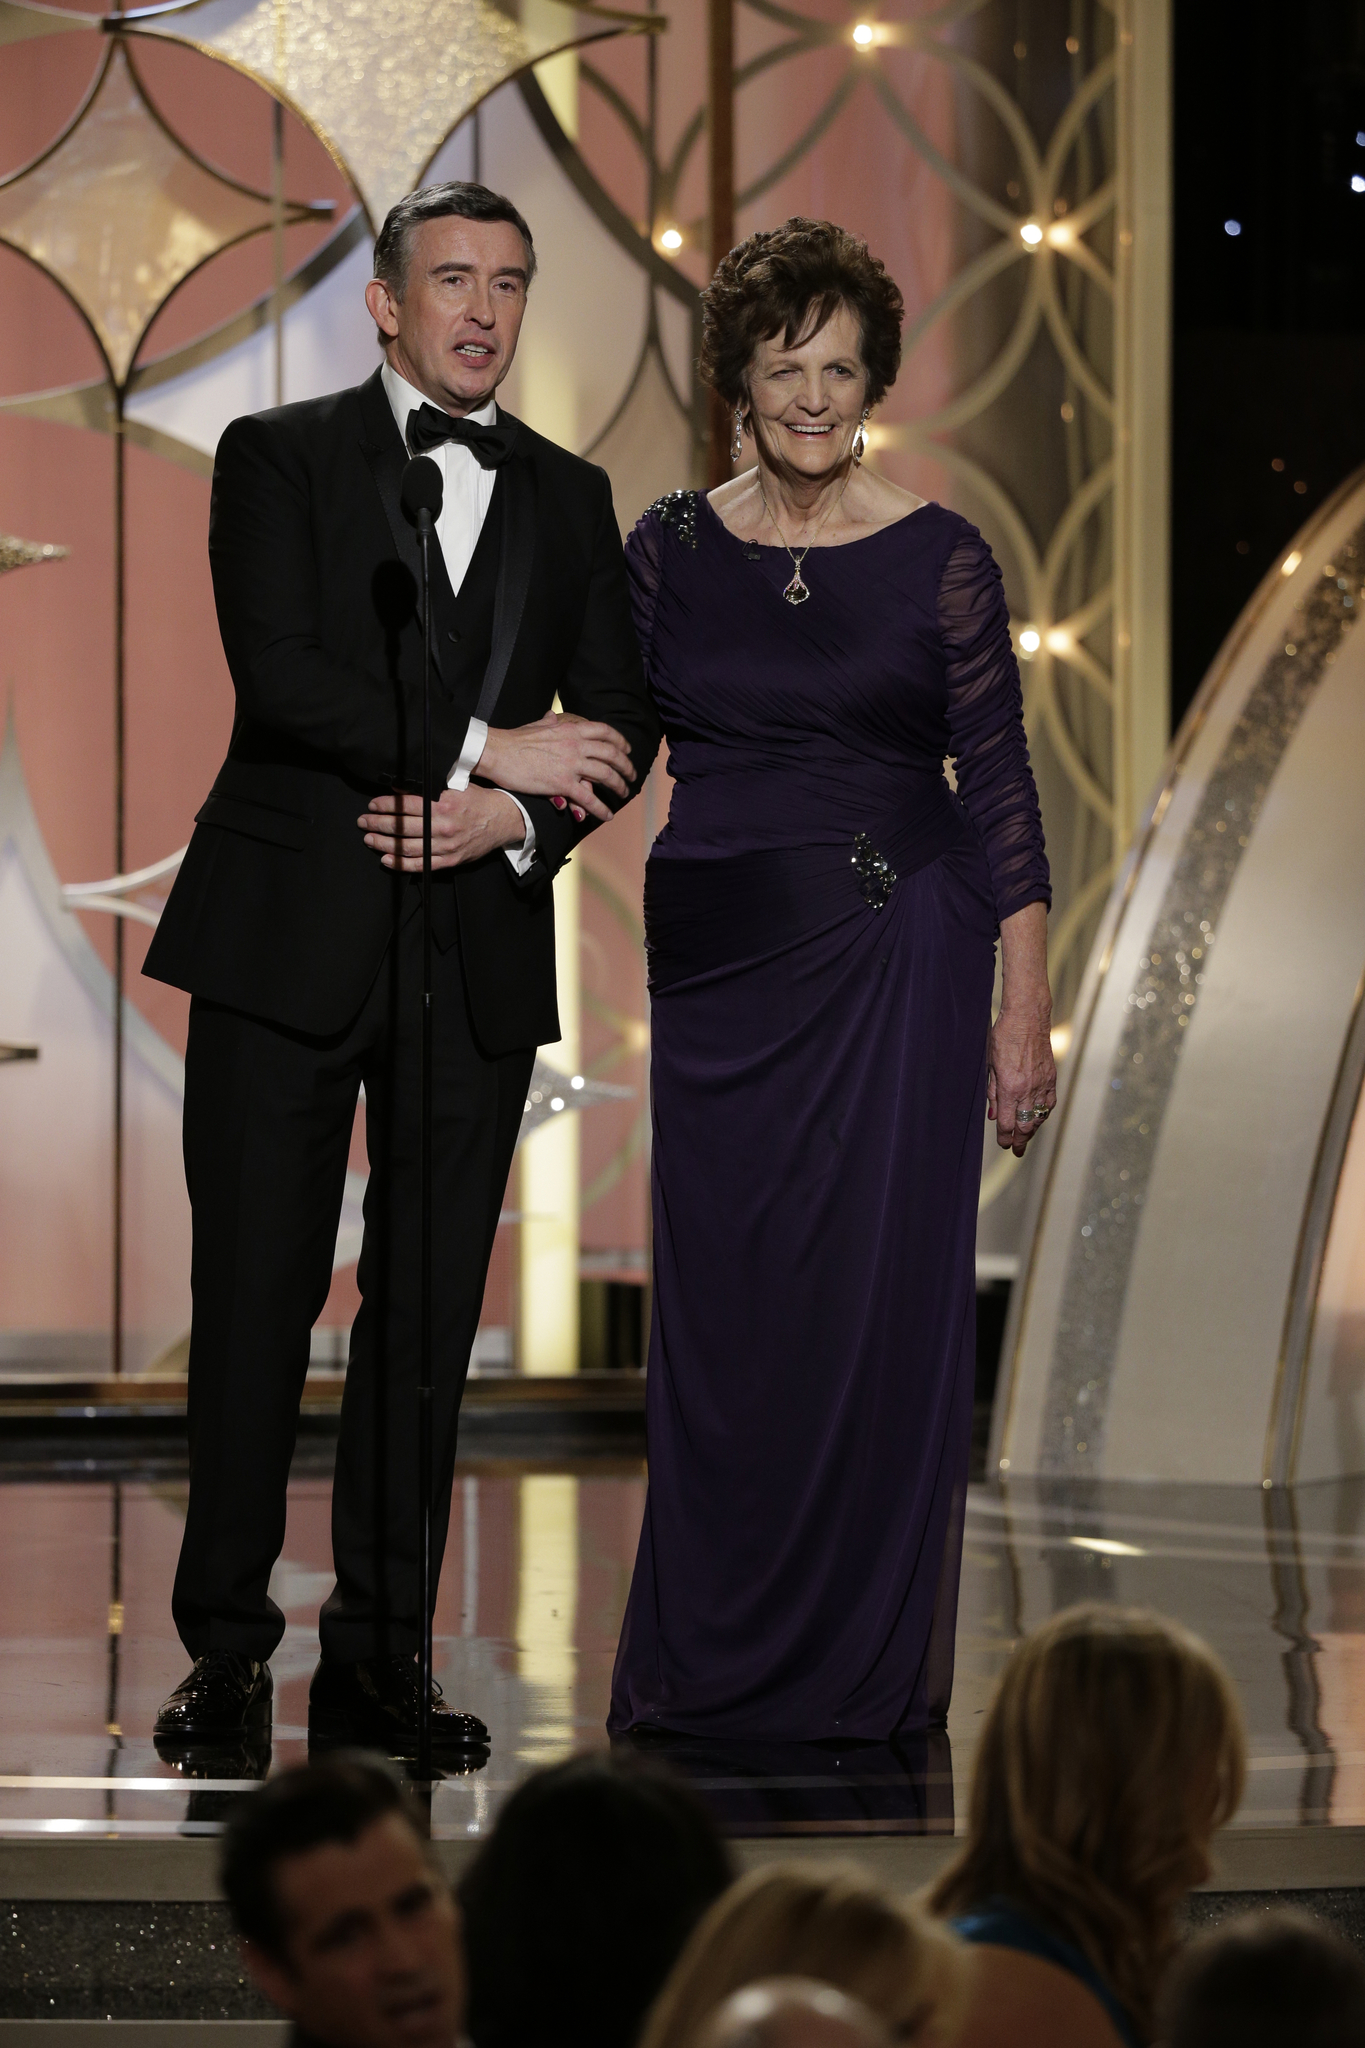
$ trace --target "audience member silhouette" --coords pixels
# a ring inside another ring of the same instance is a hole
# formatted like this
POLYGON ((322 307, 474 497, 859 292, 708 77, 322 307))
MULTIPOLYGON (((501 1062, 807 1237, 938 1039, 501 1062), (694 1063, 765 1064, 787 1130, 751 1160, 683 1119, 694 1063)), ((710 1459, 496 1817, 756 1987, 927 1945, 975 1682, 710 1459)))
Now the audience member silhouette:
POLYGON ((854 1867, 774 1864, 743 1877, 702 1919, 652 2012, 639 2048, 696 2048, 715 2014, 737 1990, 767 1979, 796 1976, 832 1987, 864 2004, 899 2042, 949 2041, 965 2004, 966 1952, 958 1942, 908 1906, 891 1899, 854 1867))
POLYGON ((1069 2048, 1133 2048, 1152 2039, 1154 1992, 1177 1944, 1177 1906, 1208 1875, 1211 1838, 1238 1808, 1247 1765, 1241 1716, 1227 1672, 1209 1647, 1186 1629, 1153 1613, 1091 1603, 1053 1616, 1012 1651, 984 1725, 976 1755, 966 1842, 930 1892, 930 1905, 977 1948, 978 1970, 961 2048, 1030 2048, 1065 2041, 1069 2048))
POLYGON ((729 1856, 706 1809, 692 1791, 664 1770, 633 1755, 602 1752, 578 1757, 530 1776, 507 1800, 491 1836, 458 1886, 469 1968, 468 2035, 479 2048, 631 2048, 644 2017, 699 1917, 731 1880, 729 1856))
POLYGON ((1194 1941, 1173 1966, 1160 2002, 1157 2036, 1164 2048, 1292 2048, 1361 2048, 1365 2041, 1365 1962, 1343 1939, 1305 1915, 1281 1910, 1243 1917, 1194 1941))

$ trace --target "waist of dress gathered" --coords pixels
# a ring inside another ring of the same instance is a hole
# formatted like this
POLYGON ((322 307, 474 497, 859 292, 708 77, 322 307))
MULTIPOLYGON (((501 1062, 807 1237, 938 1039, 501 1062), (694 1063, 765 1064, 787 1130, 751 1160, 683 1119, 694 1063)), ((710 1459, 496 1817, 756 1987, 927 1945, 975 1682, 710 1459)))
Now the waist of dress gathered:
POLYGON ((963 807, 940 775, 936 787, 917 790, 918 801, 890 813, 866 807, 854 818, 823 819, 823 827, 796 839, 727 850, 711 848, 702 856, 668 844, 673 820, 655 845, 646 866, 644 900, 650 990, 657 994, 701 976, 773 954, 822 929, 884 909, 898 882, 967 843, 975 849, 987 897, 990 890, 982 850, 963 807))
MULTIPOLYGON (((947 848, 965 816, 939 765, 921 769, 896 761, 874 762, 861 758, 851 761, 712 764, 704 774, 675 774, 668 820, 652 847, 652 859, 719 860, 754 852, 848 846, 861 833, 872 839, 894 837, 905 859, 913 860, 920 842, 931 849, 928 859, 947 848)), ((669 766, 681 765, 676 749, 669 766)))

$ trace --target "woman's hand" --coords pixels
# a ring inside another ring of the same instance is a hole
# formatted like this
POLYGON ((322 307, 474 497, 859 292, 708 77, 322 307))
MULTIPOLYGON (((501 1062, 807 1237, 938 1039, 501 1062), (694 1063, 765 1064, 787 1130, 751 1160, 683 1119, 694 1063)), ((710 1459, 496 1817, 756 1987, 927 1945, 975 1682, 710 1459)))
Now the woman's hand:
POLYGON ((1046 964, 1046 908, 1035 902, 1001 922, 1003 992, 1001 1008, 989 1036, 987 1115, 996 1122, 998 1145, 1022 1158, 1029 1141, 1042 1127, 1056 1103, 1056 1069, 1050 1039, 1051 1003, 1046 964))
POLYGON ((567 802, 581 822, 585 812, 604 822, 613 815, 609 807, 595 792, 593 783, 605 786, 623 798, 630 796, 629 784, 637 780, 627 743, 613 727, 565 713, 551 715, 516 729, 490 728, 476 771, 479 779, 519 794, 550 797, 561 810, 567 802))
MULTIPOLYGON (((526 827, 515 801, 502 791, 472 786, 464 791, 446 790, 432 807, 432 870, 470 863, 499 848, 523 845, 526 827)), ((376 795, 358 821, 367 845, 377 852, 384 866, 405 873, 422 872, 422 798, 416 793, 376 795)))
POLYGON ((990 1033, 987 1115, 997 1123, 997 1143, 1021 1158, 1030 1139, 1041 1129, 1056 1102, 1056 1070, 1050 1042, 1050 1005, 1046 1013, 1009 1011, 1003 1007, 990 1033))

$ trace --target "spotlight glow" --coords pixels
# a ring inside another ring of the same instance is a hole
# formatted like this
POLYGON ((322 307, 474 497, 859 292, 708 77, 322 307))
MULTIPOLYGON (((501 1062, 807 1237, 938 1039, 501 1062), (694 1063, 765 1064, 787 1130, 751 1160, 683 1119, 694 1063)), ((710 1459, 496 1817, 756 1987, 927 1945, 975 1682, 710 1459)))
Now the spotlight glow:
POLYGON ((1365 175, 1353 174, 1350 183, 1352 192, 1356 194, 1365 193, 1365 175))
POLYGON ((875 33, 873 27, 865 22, 860 22, 853 27, 852 38, 855 44, 862 48, 867 48, 873 43, 875 33))
POLYGON ((1038 630, 1032 627, 1025 627, 1020 633, 1019 638, 1021 650, 1027 655, 1033 655, 1041 645, 1041 636, 1038 630))
POLYGON ((1292 575, 1299 565, 1302 559, 1301 553, 1296 550, 1288 554, 1281 566, 1281 572, 1285 577, 1292 575))
POLYGON ((1230 218, 1224 221, 1224 231, 1229 237, 1236 238, 1242 234, 1242 224, 1238 220, 1230 218))
POLYGON ((1019 231, 1022 240, 1031 247, 1036 247, 1043 239, 1043 228, 1035 221, 1028 221, 1023 224, 1019 231))
POLYGON ((1047 233, 1047 238, 1050 244, 1055 247, 1065 247, 1074 240, 1074 233, 1071 227, 1063 223, 1059 223, 1050 227, 1047 233))
POLYGON ((682 233, 675 227, 670 226, 663 229, 659 237, 661 247, 670 252, 676 252, 682 248, 684 239, 682 233))
POLYGON ((1049 651, 1059 654, 1067 653, 1072 645, 1071 637, 1063 628, 1053 628, 1048 631, 1045 637, 1045 643, 1049 651))

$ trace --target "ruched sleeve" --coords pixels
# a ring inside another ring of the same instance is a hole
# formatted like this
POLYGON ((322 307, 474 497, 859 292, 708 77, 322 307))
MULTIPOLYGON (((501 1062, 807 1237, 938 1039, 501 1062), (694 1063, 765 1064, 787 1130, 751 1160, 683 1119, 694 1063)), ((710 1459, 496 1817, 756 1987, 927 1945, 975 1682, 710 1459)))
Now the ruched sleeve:
POLYGON ((985 541, 974 531, 957 544, 945 565, 938 596, 939 623, 945 651, 948 694, 947 716, 959 795, 984 844, 993 884, 997 917, 1001 921, 1034 901, 1052 902, 1039 803, 1025 736, 1020 678, 1011 640, 1000 571, 985 541))
POLYGON ((661 547, 665 528, 652 508, 639 519, 625 544, 632 618, 648 675, 655 616, 662 572, 661 547))

